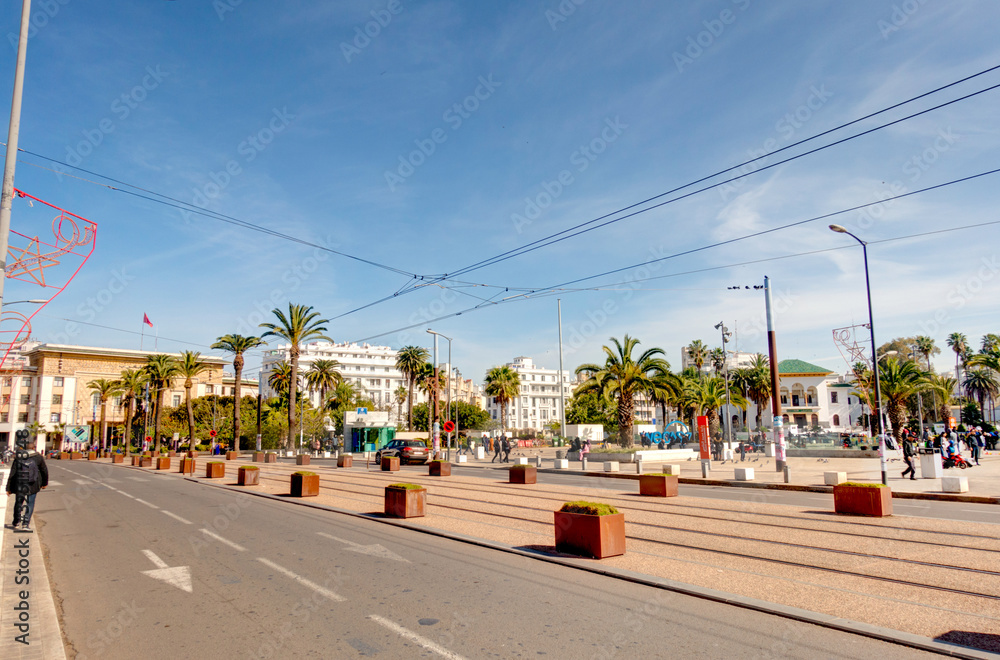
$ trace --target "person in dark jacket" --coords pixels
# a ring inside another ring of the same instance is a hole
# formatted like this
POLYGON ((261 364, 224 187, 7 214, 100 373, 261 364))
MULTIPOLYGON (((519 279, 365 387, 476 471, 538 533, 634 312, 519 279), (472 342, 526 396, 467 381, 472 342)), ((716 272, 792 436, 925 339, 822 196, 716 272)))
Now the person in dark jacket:
POLYGON ((907 466, 906 470, 903 471, 902 476, 904 479, 909 474, 911 480, 915 480, 914 457, 915 453, 913 441, 909 435, 905 435, 902 441, 903 459, 907 466))
POLYGON ((48 470, 43 456, 31 448, 26 451, 28 457, 21 459, 27 464, 20 466, 20 460, 15 459, 6 485, 7 495, 16 494, 13 518, 12 529, 31 532, 30 523, 37 493, 48 486, 48 470))

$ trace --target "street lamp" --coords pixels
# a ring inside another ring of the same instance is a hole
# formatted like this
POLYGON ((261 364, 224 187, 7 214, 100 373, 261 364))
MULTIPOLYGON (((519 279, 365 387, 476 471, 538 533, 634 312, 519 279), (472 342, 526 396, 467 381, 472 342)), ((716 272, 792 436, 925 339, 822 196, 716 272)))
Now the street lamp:
POLYGON ((7 301, 3 302, 1 306, 5 307, 9 305, 26 303, 31 304, 44 304, 48 302, 48 300, 40 299, 28 299, 30 300, 7 301))
POLYGON ((721 331, 723 358, 723 367, 725 384, 726 400, 726 411, 725 430, 727 447, 731 442, 731 432, 730 428, 731 420, 729 419, 730 399, 728 383, 728 371, 726 347, 727 342, 731 334, 721 320, 714 328, 721 331))
POLYGON ((867 243, 856 236, 840 225, 832 224, 828 228, 835 232, 849 235, 857 241, 862 246, 865 271, 867 301, 868 305, 870 338, 872 345, 872 353, 875 391, 874 396, 875 403, 878 408, 879 438, 879 446, 880 464, 882 484, 887 486, 887 475, 885 457, 885 434, 882 413, 881 392, 877 348, 874 330, 869 272, 867 254, 867 243))
MULTIPOLYGON (((439 385, 437 357, 437 337, 440 337, 448 341, 448 363, 449 367, 448 384, 448 390, 446 394, 446 399, 448 410, 448 419, 451 420, 451 386, 450 371, 452 364, 451 359, 452 338, 451 338, 427 328, 426 333, 433 334, 435 338, 434 349, 434 373, 435 393, 437 393, 439 385)), ((434 451, 435 453, 439 450, 440 429, 438 421, 434 419, 434 451)), ((451 438, 451 432, 449 432, 448 443, 448 453, 447 460, 450 460, 451 438)))

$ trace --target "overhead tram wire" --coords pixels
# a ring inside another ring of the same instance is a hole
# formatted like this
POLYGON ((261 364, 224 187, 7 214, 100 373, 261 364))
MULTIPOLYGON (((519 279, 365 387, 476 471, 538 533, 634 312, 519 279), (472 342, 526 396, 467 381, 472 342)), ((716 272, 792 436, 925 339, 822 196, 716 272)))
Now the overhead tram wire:
MULTIPOLYGON (((565 289, 568 285, 616 273, 633 268, 666 260, 801 225, 937 189, 999 173, 999 168, 887 198, 776 227, 660 258, 551 286, 532 289, 532 293, 513 296, 488 304, 494 306, 521 300, 531 300, 556 295, 562 292, 569 293, 589 291, 589 288, 565 289)), ((851 246, 839 246, 824 249, 751 261, 693 270, 680 273, 633 280, 646 281, 723 269, 843 249, 851 246)), ((363 342, 445 320, 486 308, 485 303, 472 307, 360 339, 354 342, 363 342)), ((1000 224, 999 220, 957 227, 946 228, 885 239, 871 240, 869 244, 884 243, 1000 224)), ((619 283, 608 283, 601 286, 612 286, 619 283)))
MULTIPOLYGON (((861 132, 830 143, 764 166, 747 173, 732 177, 667 200, 606 221, 593 226, 587 226, 667 195, 684 189, 720 174, 717 173, 629 206, 525 245, 492 258, 447 274, 448 277, 460 275, 505 261, 554 244, 624 220, 756 174, 804 157, 853 140, 981 94, 1000 88, 1000 83, 983 89, 861 132)), ((728 172, 741 165, 722 171, 728 172)), ((778 151, 759 157, 764 158, 778 151)))

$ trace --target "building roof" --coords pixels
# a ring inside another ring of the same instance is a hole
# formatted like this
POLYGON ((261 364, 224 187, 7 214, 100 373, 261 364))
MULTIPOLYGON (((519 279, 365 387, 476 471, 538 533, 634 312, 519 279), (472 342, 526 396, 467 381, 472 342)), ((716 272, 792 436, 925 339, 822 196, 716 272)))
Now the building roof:
POLYGON ((778 367, 779 375, 807 375, 824 376, 833 373, 832 371, 804 361, 795 359, 787 359, 779 362, 778 367))
MULTIPOLYGON (((180 353, 172 353, 157 351, 142 351, 138 350, 53 344, 45 344, 38 345, 24 352, 25 355, 40 353, 74 354, 104 357, 112 357, 143 360, 150 355, 164 354, 174 357, 180 357, 180 353)), ((212 364, 228 364, 227 359, 208 355, 200 355, 198 360, 212 364)))

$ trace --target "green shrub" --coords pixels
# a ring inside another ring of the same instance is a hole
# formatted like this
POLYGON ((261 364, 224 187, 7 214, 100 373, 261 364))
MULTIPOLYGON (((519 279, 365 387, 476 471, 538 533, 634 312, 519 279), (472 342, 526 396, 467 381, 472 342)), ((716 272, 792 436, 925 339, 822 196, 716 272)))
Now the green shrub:
POLYGON ((854 482, 844 482, 839 485, 844 486, 858 487, 873 488, 888 488, 888 486, 880 483, 854 482))
POLYGON ((195 446, 195 450, 198 451, 209 451, 211 447, 208 445, 196 444, 195 446))
POLYGON ((534 468, 537 466, 526 464, 514 464, 509 467, 510 470, 524 470, 528 468, 534 468))
POLYGON ((247 470, 259 470, 259 466, 241 466, 240 469, 247 470))
POLYGON ((602 516, 605 515, 614 515, 619 513, 615 507, 607 504, 581 501, 569 502, 563 504, 560 510, 562 512, 602 516))
POLYGON ((226 465, 226 463, 225 462, 217 461, 213 461, 206 463, 209 465, 226 465))
POLYGON ((431 464, 435 464, 433 463, 440 464, 445 464, 449 462, 445 460, 436 459, 429 462, 431 464))
POLYGON ((293 472, 293 476, 297 475, 298 476, 318 476, 318 473, 307 471, 298 471, 294 473, 293 472))
POLYGON ((643 473, 642 477, 643 476, 665 477, 674 476, 678 476, 676 475, 672 475, 664 473, 643 473))
POLYGON ((417 484, 403 483, 397 483, 393 484, 389 484, 387 487, 389 488, 411 490, 422 489, 423 487, 417 484))

